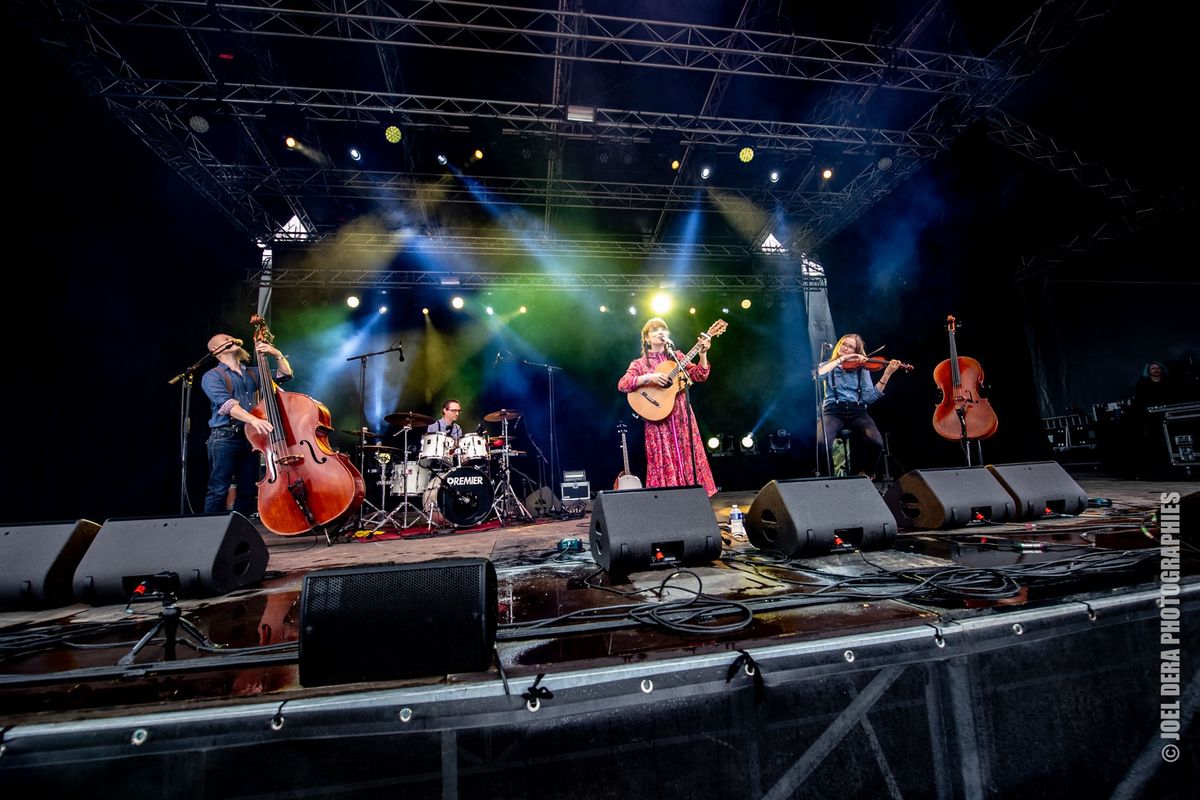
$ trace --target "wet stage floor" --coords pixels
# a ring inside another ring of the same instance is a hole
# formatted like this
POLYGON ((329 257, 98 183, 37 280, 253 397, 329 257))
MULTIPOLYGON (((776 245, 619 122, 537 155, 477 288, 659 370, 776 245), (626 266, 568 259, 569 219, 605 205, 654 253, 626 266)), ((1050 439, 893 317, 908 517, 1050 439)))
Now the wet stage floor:
MULTIPOLYGON (((959 566, 986 568, 1061 559, 1073 553, 1143 549, 1157 544, 1145 529, 1163 491, 1195 492, 1196 483, 1157 484, 1081 480, 1088 497, 1108 497, 1114 505, 1075 517, 936 532, 902 533, 891 550, 840 553, 778 565, 743 540, 728 539, 720 561, 681 570, 654 569, 619 578, 600 571, 587 549, 589 516, 412 538, 354 539, 327 546, 324 538, 264 536, 270 553, 267 576, 259 585, 221 597, 178 602, 185 618, 213 643, 226 650, 277 644, 275 660, 212 670, 181 669, 209 656, 187 645, 191 637, 181 631, 177 662, 165 662, 161 638, 147 644, 131 661, 144 671, 115 670, 117 663, 157 621, 161 605, 139 603, 133 616, 122 606, 71 606, 41 611, 0 613, 0 676, 48 676, 34 685, 0 686, 0 725, 35 718, 70 718, 128 712, 131 706, 168 703, 227 703, 265 695, 280 698, 336 691, 338 687, 305 689, 298 686, 294 644, 298 641, 299 594, 303 577, 313 570, 458 557, 489 558, 498 572, 498 655, 509 677, 741 649, 773 643, 869 632, 936 621, 947 610, 1025 603, 1081 591, 1146 582, 1145 574, 1104 575, 1083 583, 995 600, 936 602, 926 600, 834 598, 831 602, 811 603, 836 582, 888 572, 959 566), (622 605, 688 601, 699 591, 721 600, 759 603, 750 623, 741 629, 685 635, 651 625, 630 625, 536 637, 527 623, 577 615, 561 627, 607 619, 606 611, 622 605), (583 552, 558 552, 563 539, 580 539, 583 552), (114 668, 104 675, 49 675, 57 672, 114 668)), ((754 492, 722 493, 712 499, 719 523, 726 526, 731 503, 748 509, 754 492)), ((486 673, 447 676, 450 683, 495 679, 496 666, 486 673)))

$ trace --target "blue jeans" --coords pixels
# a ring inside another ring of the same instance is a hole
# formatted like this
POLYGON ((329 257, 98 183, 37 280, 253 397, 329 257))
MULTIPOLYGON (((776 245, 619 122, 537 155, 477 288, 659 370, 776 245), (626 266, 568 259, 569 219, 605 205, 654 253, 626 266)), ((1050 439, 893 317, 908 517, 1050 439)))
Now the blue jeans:
POLYGON ((209 477, 204 507, 205 513, 224 513, 229 488, 235 481, 237 489, 234 510, 248 517, 257 511, 257 482, 260 470, 260 459, 258 453, 254 452, 241 427, 225 426, 211 429, 207 445, 209 477))

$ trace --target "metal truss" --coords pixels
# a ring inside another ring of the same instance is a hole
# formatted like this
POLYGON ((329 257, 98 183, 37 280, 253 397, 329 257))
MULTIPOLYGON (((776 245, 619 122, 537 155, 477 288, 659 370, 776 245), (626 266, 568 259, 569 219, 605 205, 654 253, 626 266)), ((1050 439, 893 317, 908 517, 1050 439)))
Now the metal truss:
POLYGON ((529 273, 406 271, 323 268, 281 268, 276 265, 269 275, 257 273, 250 279, 254 284, 274 287, 307 287, 378 289, 512 290, 549 292, 610 291, 618 292, 662 289, 687 290, 705 293, 790 293, 823 291, 827 286, 824 275, 689 275, 543 272, 529 273))
POLYGON ((245 0, 239 3, 205 2, 201 0, 162 0, 132 3, 115 0, 77 0, 73 5, 86 24, 177 28, 240 35, 298 38, 558 59, 761 77, 875 86, 940 94, 971 95, 973 84, 992 80, 999 70, 991 60, 973 56, 904 49, 786 34, 594 14, 579 11, 520 8, 454 0, 432 0, 399 8, 382 0, 353 4, 316 2, 301 9, 284 7, 273 0, 245 0), (558 44, 563 39, 576 41, 573 52, 564 51, 558 44), (726 59, 731 52, 745 58, 726 59))
POLYGON ((1140 204, 1144 206, 1150 197, 1126 180, 1115 176, 1103 165, 1087 160, 1077 152, 1061 146, 1051 137, 1020 121, 997 107, 987 113, 988 137, 1003 145, 1019 155, 1054 172, 1067 176, 1083 187, 1098 192, 1111 202, 1125 208, 1140 204))

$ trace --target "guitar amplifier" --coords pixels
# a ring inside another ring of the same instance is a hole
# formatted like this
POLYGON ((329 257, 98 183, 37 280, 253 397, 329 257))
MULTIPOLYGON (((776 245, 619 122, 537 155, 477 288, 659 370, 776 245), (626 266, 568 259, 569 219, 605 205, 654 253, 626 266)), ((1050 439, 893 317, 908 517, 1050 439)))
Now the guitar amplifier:
POLYGON ((585 481, 565 482, 561 485, 561 498, 563 502, 585 501, 590 500, 591 496, 590 489, 590 482, 585 481))

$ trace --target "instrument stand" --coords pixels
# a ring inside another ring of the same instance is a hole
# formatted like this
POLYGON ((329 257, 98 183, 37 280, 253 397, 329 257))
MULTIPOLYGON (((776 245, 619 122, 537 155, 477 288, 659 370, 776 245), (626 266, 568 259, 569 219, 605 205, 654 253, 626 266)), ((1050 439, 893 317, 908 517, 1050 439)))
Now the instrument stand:
POLYGON ((432 529, 433 525, 431 516, 426 510, 412 503, 407 492, 407 469, 409 464, 408 435, 413 428, 409 425, 405 425, 400 432, 403 436, 403 457, 401 463, 401 495, 403 502, 390 512, 386 512, 386 503, 387 481, 381 481, 381 509, 362 521, 362 528, 366 529, 366 525, 376 522, 375 518, 383 515, 369 532, 373 534, 390 522, 394 525, 398 525, 400 530, 404 530, 421 519, 426 520, 432 529), (410 510, 417 512, 414 520, 409 523, 410 510), (400 520, 395 519, 397 513, 401 515, 400 520))
POLYGON ((211 648, 215 645, 193 624, 182 616, 182 610, 176 605, 177 597, 170 587, 178 587, 178 576, 174 573, 161 573, 141 582, 125 608, 125 613, 131 613, 134 602, 161 600, 162 606, 158 621, 133 647, 130 651, 117 662, 117 666, 128 666, 134 663, 137 654, 161 632, 163 636, 164 661, 176 661, 176 647, 180 628, 194 646, 211 648), (147 586, 160 587, 146 594, 137 594, 146 590, 147 586))
POLYGON ((493 489, 495 498, 493 504, 493 510, 502 525, 519 516, 523 516, 532 522, 533 517, 512 488, 510 458, 511 443, 509 438, 508 419, 504 418, 502 422, 502 437, 504 444, 501 461, 501 474, 495 483, 493 489))
MULTIPOLYGON (((815 416, 818 428, 818 435, 816 443, 817 453, 815 468, 815 473, 818 477, 822 476, 820 463, 822 448, 824 452, 825 470, 824 476, 834 477, 832 457, 832 442, 828 439, 826 431, 826 423, 823 413, 823 400, 821 391, 822 377, 818 372, 822 363, 819 359, 811 372, 814 388, 815 416)), ((820 358, 824 355, 826 344, 822 343, 820 358)))
POLYGON ((525 360, 518 361, 529 366, 543 367, 547 370, 548 380, 549 421, 550 427, 550 458, 548 462, 551 483, 549 487, 553 494, 553 483, 556 479, 558 463, 558 453, 556 431, 556 416, 554 386, 554 371, 564 369, 559 366, 525 360))
MULTIPOLYGON (((367 359, 393 352, 399 352, 399 361, 404 362, 403 346, 397 338, 395 345, 385 350, 346 357, 346 361, 358 360, 360 364, 359 375, 360 420, 359 422, 361 445, 366 445, 367 427, 365 409, 365 378, 367 359)), ((365 476, 365 453, 360 446, 359 453, 359 469, 360 475, 365 476)), ((363 513, 363 505, 359 506, 359 530, 367 523, 363 513)), ((384 511, 386 503, 382 503, 370 516, 384 511)), ((364 505, 374 506, 370 501, 364 498, 364 505)), ((384 471, 381 466, 381 483, 386 483, 382 481, 384 471)))
POLYGON ((180 384, 180 407, 181 411, 180 422, 180 515, 188 513, 191 505, 188 493, 187 481, 188 477, 187 454, 191 428, 190 411, 191 392, 193 388, 194 376, 199 367, 208 359, 214 357, 213 353, 209 352, 168 381, 168 385, 180 384))
MULTIPOLYGON (((538 445, 531 432, 528 437, 531 444, 537 453, 538 457, 537 463, 539 476, 536 482, 536 491, 540 492, 542 488, 549 488, 552 497, 558 500, 558 496, 554 494, 553 489, 547 486, 545 479, 545 470, 549 463, 538 445)), ((543 514, 540 510, 537 516, 545 516, 554 512, 553 501, 550 506, 550 511, 543 514)), ((518 470, 512 470, 517 472, 522 475, 528 480, 533 480, 528 476, 518 470)))

